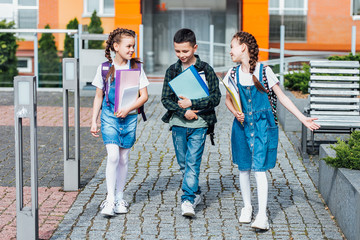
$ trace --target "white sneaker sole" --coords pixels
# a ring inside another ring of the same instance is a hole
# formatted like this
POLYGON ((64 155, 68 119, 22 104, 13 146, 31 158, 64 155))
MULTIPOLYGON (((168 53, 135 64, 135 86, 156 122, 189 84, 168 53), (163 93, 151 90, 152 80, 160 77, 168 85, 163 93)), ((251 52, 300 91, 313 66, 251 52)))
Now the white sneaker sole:
POLYGON ((195 216, 195 214, 191 212, 184 212, 183 211, 182 216, 193 217, 195 216))
POLYGON ((115 214, 124 214, 128 213, 128 210, 124 211, 115 211, 115 214))
POLYGON ((261 226, 253 225, 252 223, 251 228, 262 230, 269 230, 269 225, 261 226))
POLYGON ((115 216, 115 213, 111 214, 112 213, 105 213, 101 212, 101 216, 102 215, 106 217, 110 217, 115 216))

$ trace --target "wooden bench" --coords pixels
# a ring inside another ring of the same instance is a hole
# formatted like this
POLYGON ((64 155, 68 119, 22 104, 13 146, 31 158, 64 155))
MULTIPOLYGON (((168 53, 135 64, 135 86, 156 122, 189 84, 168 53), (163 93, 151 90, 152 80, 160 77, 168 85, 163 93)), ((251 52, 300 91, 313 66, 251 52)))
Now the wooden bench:
POLYGON ((304 112, 306 116, 318 118, 317 123, 321 125, 321 128, 312 132, 302 125, 301 146, 301 151, 303 156, 311 149, 307 148, 310 146, 313 153, 315 150, 315 145, 314 134, 319 133, 350 133, 360 127, 359 100, 359 61, 325 61, 314 60, 310 62, 310 71, 311 75, 309 85, 309 106, 304 108, 304 112), (309 141, 307 138, 308 131, 311 132, 311 138, 309 141))

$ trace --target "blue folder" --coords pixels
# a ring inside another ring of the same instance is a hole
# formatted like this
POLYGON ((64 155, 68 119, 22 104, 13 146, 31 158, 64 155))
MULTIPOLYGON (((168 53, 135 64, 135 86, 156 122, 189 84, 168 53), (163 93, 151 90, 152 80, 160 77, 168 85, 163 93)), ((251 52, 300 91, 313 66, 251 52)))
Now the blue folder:
POLYGON ((170 88, 174 91, 177 96, 183 96, 189 99, 197 99, 207 97, 209 96, 209 92, 208 88, 206 84, 197 71, 193 65, 191 65, 191 66, 169 82, 169 84, 170 88))

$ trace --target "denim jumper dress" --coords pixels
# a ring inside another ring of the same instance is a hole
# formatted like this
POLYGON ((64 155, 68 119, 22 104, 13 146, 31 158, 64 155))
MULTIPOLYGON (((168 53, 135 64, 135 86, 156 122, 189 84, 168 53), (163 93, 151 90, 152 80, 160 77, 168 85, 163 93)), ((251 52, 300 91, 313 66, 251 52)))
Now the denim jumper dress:
MULTIPOLYGON (((238 88, 243 112, 245 116, 243 125, 235 118, 233 122, 231 139, 232 149, 232 155, 233 163, 237 164, 240 171, 265 171, 274 168, 276 163, 278 139, 278 127, 275 122, 270 103, 267 94, 259 91, 255 86, 241 86, 239 79, 239 69, 241 65, 239 65, 236 71, 237 86, 238 88)), ((259 81, 263 86, 262 69, 263 65, 261 63, 259 81)))
MULTIPOLYGON (((115 81, 112 81, 108 90, 108 105, 106 100, 106 96, 104 96, 102 104, 101 119, 101 128, 102 136, 104 144, 115 144, 122 148, 130 148, 134 145, 136 138, 137 114, 129 114, 124 118, 118 118, 114 115, 115 89, 115 81)), ((106 84, 110 84, 107 81, 106 84)))

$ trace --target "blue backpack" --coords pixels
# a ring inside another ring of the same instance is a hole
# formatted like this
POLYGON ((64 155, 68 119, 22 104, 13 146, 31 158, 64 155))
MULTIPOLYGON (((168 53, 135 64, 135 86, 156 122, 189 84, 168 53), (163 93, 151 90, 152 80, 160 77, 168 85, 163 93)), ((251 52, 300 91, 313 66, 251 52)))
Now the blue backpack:
MULTIPOLYGON (((103 62, 101 67, 101 71, 103 82, 103 92, 106 98, 106 99, 107 106, 111 106, 110 105, 108 97, 108 93, 109 89, 108 90, 108 85, 106 82, 106 77, 112 65, 109 61, 105 61, 107 62, 103 62)), ((142 105, 142 106, 138 108, 138 114, 140 114, 142 115, 143 121, 147 121, 147 120, 144 109, 144 105, 142 105)), ((137 63, 138 68, 141 72, 141 64, 139 63, 137 63)))

